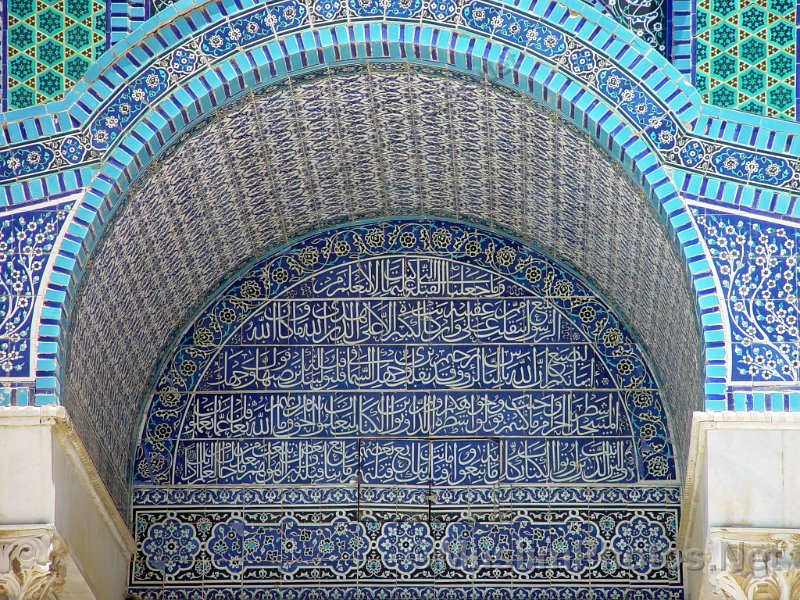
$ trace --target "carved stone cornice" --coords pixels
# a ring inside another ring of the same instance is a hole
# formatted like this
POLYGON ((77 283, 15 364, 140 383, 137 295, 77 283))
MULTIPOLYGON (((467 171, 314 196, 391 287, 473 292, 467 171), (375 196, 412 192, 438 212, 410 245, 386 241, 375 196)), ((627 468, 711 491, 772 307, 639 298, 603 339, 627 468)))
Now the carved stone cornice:
POLYGON ((800 600, 800 531, 773 531, 754 529, 733 530, 725 529, 710 531, 709 546, 711 559, 708 570, 709 581, 716 596, 728 600, 800 600))
POLYGON ((0 598, 7 598, 11 600, 48 600, 56 598, 56 594, 64 584, 66 572, 65 560, 66 548, 57 533, 51 527, 35 526, 25 527, 16 525, 0 527, 0 598))

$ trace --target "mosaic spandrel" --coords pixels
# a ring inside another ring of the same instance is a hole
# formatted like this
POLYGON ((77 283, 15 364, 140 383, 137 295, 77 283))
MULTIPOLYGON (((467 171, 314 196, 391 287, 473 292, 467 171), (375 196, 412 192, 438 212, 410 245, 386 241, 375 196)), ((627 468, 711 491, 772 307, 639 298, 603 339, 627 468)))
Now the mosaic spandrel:
POLYGON ((796 23, 797 5, 796 0, 758 0, 754 2, 741 2, 737 0, 703 0, 697 4, 697 27, 695 84, 706 102, 715 106, 737 109, 759 115, 796 120, 797 86, 797 27, 796 23))

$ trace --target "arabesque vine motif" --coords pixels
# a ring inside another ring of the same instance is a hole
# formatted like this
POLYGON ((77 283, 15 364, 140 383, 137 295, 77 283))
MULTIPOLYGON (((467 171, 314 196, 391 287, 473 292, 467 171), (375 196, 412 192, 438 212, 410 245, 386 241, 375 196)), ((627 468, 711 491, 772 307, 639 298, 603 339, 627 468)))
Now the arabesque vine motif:
POLYGON ((69 205, 60 206, 15 214, 0 219, 0 306, 0 377, 24 377, 30 375, 30 338, 34 306, 46 265, 55 246, 55 241, 66 218, 69 205))
POLYGON ((730 319, 734 381, 748 381, 775 382, 800 380, 800 332, 798 320, 798 244, 800 237, 799 229, 786 225, 776 224, 736 215, 695 210, 696 219, 704 235, 722 287, 730 319))

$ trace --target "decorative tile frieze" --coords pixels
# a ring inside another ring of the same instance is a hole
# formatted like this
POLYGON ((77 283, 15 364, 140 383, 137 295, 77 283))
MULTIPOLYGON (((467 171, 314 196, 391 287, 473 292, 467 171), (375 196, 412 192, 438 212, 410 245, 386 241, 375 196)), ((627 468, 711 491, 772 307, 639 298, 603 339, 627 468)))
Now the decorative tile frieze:
MULTIPOLYGON (((519 586, 502 587, 494 585, 490 593, 478 591, 471 585, 455 586, 420 586, 403 592, 402 598, 410 600, 428 600, 442 597, 454 600, 515 600, 522 598, 533 600, 552 600, 556 598, 570 599, 591 597, 615 600, 622 600, 628 597, 631 589, 627 586, 605 586, 595 585, 585 588, 576 587, 556 592, 553 588, 543 586, 537 589, 520 590, 519 586)), ((267 590, 251 591, 245 588, 209 588, 205 591, 216 600, 279 600, 285 598, 293 600, 317 600, 321 598, 336 600, 385 600, 392 597, 384 586, 348 586, 295 588, 280 587, 267 590)), ((680 589, 667 590, 656 588, 641 588, 635 590, 637 600, 678 600, 683 597, 680 589)), ((196 587, 170 588, 170 600, 194 600, 198 597, 196 587)), ((159 600, 163 597, 160 592, 133 587, 132 592, 142 600, 159 600)))
POLYGON ((390 598, 401 594, 405 598, 581 598, 601 588, 609 598, 674 599, 683 598, 674 543, 678 506, 634 504, 614 510, 592 504, 581 507, 565 501, 559 508, 537 502, 462 506, 400 507, 366 503, 325 506, 312 500, 307 504, 292 504, 291 516, 286 506, 249 506, 244 510, 191 508, 135 510, 135 537, 139 550, 132 569, 131 592, 143 599, 193 598, 189 585, 201 578, 205 585, 194 588, 215 598, 390 598), (471 513, 471 521, 462 518, 465 509, 471 513), (638 552, 647 547, 647 560, 638 552))
MULTIPOLYGON (((664 0, 587 0, 587 3, 602 12, 609 15, 629 29, 666 56, 667 22, 666 12, 668 7, 664 0)), ((314 2, 314 12, 321 17, 328 18, 342 8, 343 4, 337 1, 333 2, 314 2)), ((175 3, 176 0, 147 0, 147 11, 149 15, 154 15, 175 3)), ((433 3, 429 9, 443 17, 456 10, 456 4, 452 2, 445 2, 439 8, 433 3)), ((378 15, 383 13, 379 10, 378 15)))

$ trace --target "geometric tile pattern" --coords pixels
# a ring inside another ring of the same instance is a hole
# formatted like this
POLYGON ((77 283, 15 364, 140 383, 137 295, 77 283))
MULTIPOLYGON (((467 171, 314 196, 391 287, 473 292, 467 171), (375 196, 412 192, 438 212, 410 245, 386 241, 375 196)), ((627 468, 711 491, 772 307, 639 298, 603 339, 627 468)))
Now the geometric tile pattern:
POLYGON ((530 598, 544 597, 551 586, 565 587, 581 598, 585 585, 638 589, 641 598, 680 598, 680 575, 673 551, 677 521, 676 471, 671 439, 659 390, 640 347, 614 312, 582 279, 524 243, 495 232, 449 220, 397 218, 346 225, 304 237, 255 262, 224 287, 185 328, 153 381, 136 454, 134 515, 139 550, 130 583, 167 598, 188 585, 254 592, 264 586, 283 587, 286 599, 315 590, 365 586, 400 598, 402 589, 429 598, 463 588, 472 579, 473 594, 511 585, 530 598), (218 499, 228 494, 244 512, 221 511, 218 499), (557 498, 580 506, 566 510, 557 498), (618 490, 617 483, 640 487, 618 490))
POLYGON ((702 405, 700 341, 683 267, 636 185, 618 172, 584 136, 526 97, 448 70, 398 63, 354 65, 310 73, 259 90, 219 111, 188 134, 132 188, 98 248, 82 284, 72 318, 70 356, 65 377, 65 405, 118 504, 128 510, 129 451, 141 400, 139 392, 153 374, 161 349, 233 268, 294 237, 332 222, 397 214, 442 214, 511 231, 566 262, 595 283, 634 328, 663 379, 664 402, 674 407, 675 445, 681 449, 691 413, 702 405), (666 314, 674 324, 670 336, 661 335, 666 314), (137 342, 120 347, 119 338, 137 342), (578 236, 576 230, 592 231, 592 235, 578 236))
POLYGON ((3 0, 3 36, 2 59, 5 66, 2 84, 3 111, 25 108, 63 97, 64 93, 80 79, 89 67, 106 49, 106 4, 101 0, 3 0))
POLYGON ((697 7, 696 86, 705 101, 715 106, 737 109, 759 115, 791 119, 796 119, 797 79, 796 75, 797 19, 797 0, 699 0, 697 7))

